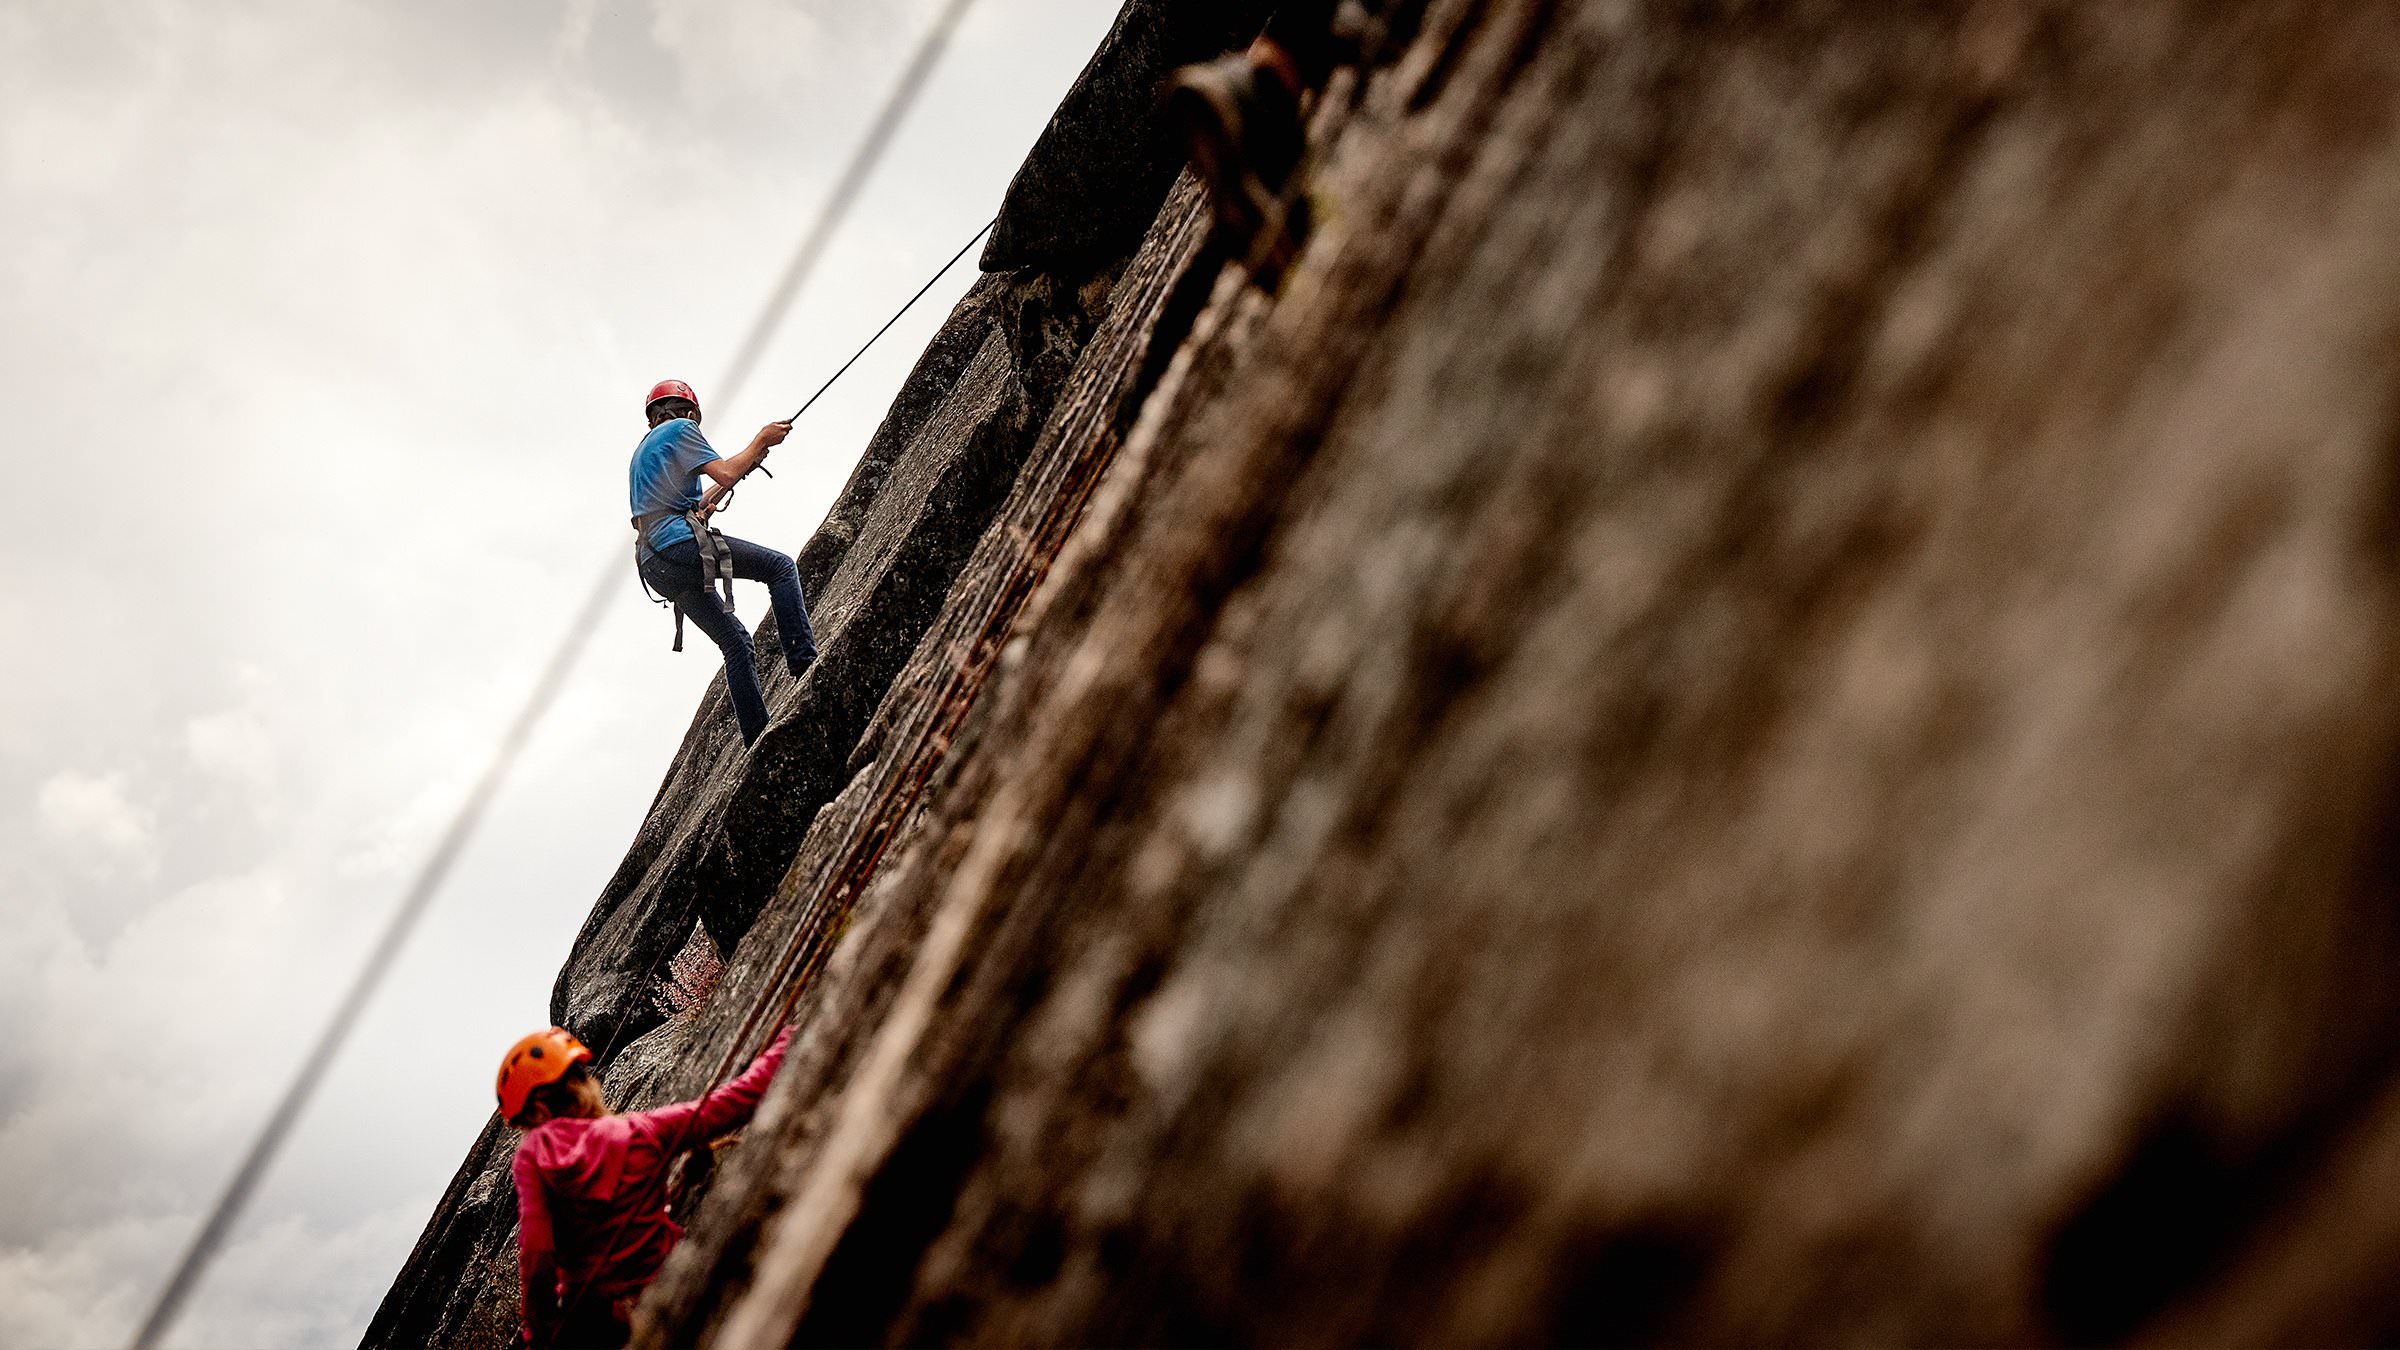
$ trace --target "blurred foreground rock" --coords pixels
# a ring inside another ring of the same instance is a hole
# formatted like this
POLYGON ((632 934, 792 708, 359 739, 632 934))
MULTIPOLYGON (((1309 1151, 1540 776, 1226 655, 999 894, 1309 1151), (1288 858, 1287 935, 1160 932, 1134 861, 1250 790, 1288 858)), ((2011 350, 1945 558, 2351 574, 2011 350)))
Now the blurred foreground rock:
MULTIPOLYGON (((744 761, 712 702, 561 983, 561 1013, 635 1036, 610 1078, 636 1104, 695 1092, 793 1006, 802 1040, 642 1311, 642 1343, 2380 1342, 2399 1334, 2400 1077, 2392 1071, 2400 403, 2400 8, 2304 3, 1639 4, 1628 0, 1437 0, 1402 5, 1386 59, 1319 109, 1315 235, 1276 295, 1221 270, 1186 182, 1136 245, 987 278, 931 352, 827 532, 829 661, 777 701, 784 739, 744 761), (728 955, 714 992, 670 1021, 638 977, 663 953, 703 940, 728 955)), ((515 1310, 505 1137, 482 1140, 367 1339, 499 1345, 515 1310)), ((1109 239, 1119 199, 1049 238, 1109 239)))

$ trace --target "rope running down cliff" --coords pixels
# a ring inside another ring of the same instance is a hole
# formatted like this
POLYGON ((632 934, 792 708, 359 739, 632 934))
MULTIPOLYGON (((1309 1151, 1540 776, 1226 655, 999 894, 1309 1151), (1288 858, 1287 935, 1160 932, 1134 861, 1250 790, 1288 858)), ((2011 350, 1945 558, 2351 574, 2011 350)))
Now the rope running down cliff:
MULTIPOLYGON (((618 589, 621 559, 614 548, 536 683, 531 697, 504 732, 482 774, 413 877, 389 920, 147 1314, 132 1343, 135 1350, 154 1350, 174 1323, 366 1008, 425 914, 549 708, 556 702, 618 589)), ((818 265, 833 232, 843 223, 974 0, 951 0, 924 36, 746 335, 716 397, 729 404, 749 376, 794 298, 818 265)), ((802 407, 805 412, 966 255, 963 248, 802 407)), ((992 228, 988 222, 967 248, 992 228)))

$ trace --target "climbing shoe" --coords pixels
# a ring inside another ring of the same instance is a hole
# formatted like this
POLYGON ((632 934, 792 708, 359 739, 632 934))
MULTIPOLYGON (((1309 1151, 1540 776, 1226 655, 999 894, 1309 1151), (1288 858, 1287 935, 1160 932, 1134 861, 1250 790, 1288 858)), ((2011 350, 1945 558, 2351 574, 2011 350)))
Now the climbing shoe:
POLYGON ((1285 204, 1304 144, 1299 77, 1286 52, 1264 39, 1245 54, 1230 55, 1179 70, 1169 87, 1168 106, 1186 141, 1193 166, 1207 188, 1220 229, 1237 254, 1248 254, 1255 266, 1262 254, 1289 253, 1296 231, 1285 204))

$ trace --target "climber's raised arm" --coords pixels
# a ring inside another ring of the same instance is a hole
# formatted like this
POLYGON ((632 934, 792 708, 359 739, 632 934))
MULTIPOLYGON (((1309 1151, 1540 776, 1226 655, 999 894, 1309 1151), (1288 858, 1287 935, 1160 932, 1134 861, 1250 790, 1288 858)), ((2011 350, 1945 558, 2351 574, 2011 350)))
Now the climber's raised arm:
POLYGON ((790 421, 769 423, 759 431, 747 448, 733 456, 710 460, 699 465, 699 471, 709 477, 720 487, 732 488, 761 464, 769 451, 784 441, 792 429, 790 421))
POLYGON ((788 1049, 792 1030, 787 1026, 741 1075, 696 1100, 641 1113, 642 1118, 665 1137, 685 1143, 700 1143, 745 1124, 757 1107, 788 1049))

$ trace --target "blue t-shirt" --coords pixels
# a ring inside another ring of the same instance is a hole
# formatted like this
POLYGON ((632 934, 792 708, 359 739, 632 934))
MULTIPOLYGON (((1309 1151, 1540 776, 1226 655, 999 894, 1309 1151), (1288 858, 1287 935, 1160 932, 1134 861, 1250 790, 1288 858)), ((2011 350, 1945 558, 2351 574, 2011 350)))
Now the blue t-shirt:
POLYGON ((639 444, 630 465, 631 508, 634 517, 670 510, 676 513, 652 527, 640 553, 644 560, 656 552, 693 537, 693 529, 682 514, 698 508, 703 497, 699 480, 703 465, 720 458, 707 441, 698 423, 689 418, 676 418, 651 429, 639 444))

